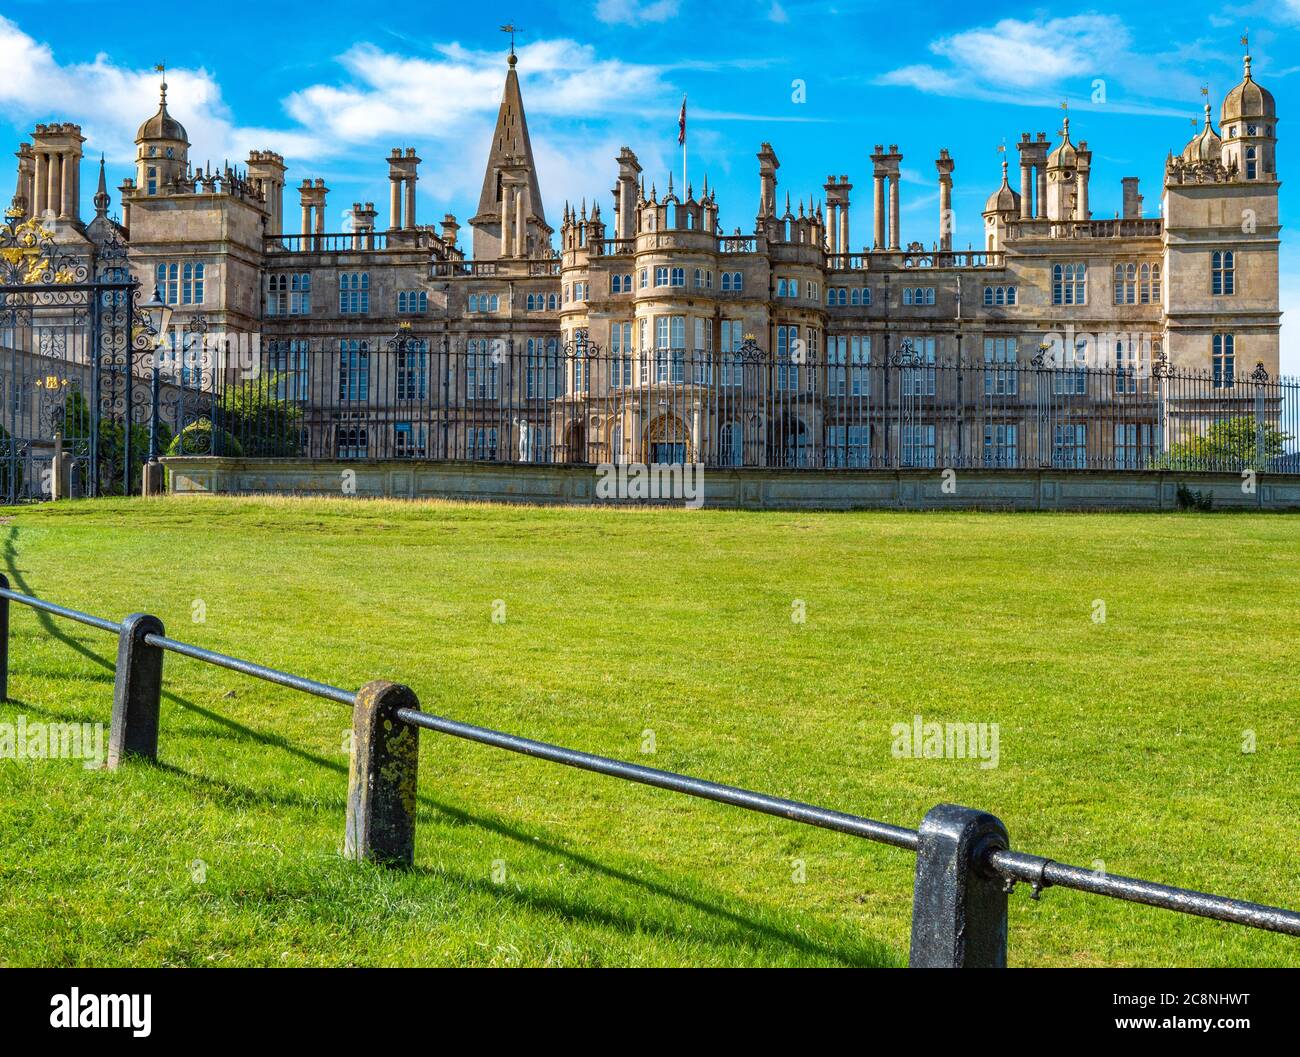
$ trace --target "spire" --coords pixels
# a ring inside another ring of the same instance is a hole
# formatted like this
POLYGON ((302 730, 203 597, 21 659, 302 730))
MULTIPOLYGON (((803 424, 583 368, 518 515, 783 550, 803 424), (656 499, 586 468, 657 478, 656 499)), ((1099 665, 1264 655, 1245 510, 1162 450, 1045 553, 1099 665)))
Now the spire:
POLYGON ((101 153, 97 190, 93 198, 93 203, 95 207, 97 217, 106 217, 110 202, 110 198, 107 190, 104 155, 101 153))
POLYGON ((516 67, 518 57, 512 52, 508 59, 508 69, 477 210, 479 214, 496 214, 500 208, 500 180, 502 169, 508 166, 522 166, 526 173, 532 213, 542 225, 546 226, 544 211, 516 67))

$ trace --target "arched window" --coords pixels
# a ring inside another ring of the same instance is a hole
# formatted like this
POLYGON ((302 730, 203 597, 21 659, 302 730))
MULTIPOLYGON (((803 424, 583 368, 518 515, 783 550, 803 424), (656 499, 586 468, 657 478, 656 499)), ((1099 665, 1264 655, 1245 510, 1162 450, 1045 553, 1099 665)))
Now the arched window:
POLYGON ((202 304, 204 300, 205 272, 205 265, 201 262, 185 263, 183 271, 182 298, 182 304, 202 304))
POLYGON ((1233 251, 1213 251, 1211 261, 1211 293, 1216 296, 1231 295, 1235 293, 1235 260, 1233 251))
POLYGON ((1213 384, 1215 388, 1230 388, 1234 386, 1235 366, 1235 336, 1228 333, 1215 333, 1212 339, 1213 384))
POLYGON ((1161 302, 1161 266, 1158 262, 1141 265, 1141 282, 1140 303, 1145 304, 1156 304, 1161 302))
POLYGON ((1060 305, 1082 305, 1087 303, 1086 278, 1086 265, 1082 263, 1053 264, 1052 274, 1053 284, 1052 296, 1053 304, 1060 305))
POLYGON ((173 305, 179 303, 179 267, 176 262, 158 264, 155 271, 156 287, 158 295, 164 303, 173 305))
POLYGON ((1245 154, 1246 160, 1246 179, 1253 180, 1257 178, 1257 149, 1254 147, 1248 147, 1245 154))

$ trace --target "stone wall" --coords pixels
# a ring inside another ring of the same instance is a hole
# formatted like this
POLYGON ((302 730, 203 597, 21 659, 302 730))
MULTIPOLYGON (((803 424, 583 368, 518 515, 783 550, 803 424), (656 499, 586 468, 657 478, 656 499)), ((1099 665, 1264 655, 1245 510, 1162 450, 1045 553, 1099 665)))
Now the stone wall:
MULTIPOLYGON (((958 470, 946 489, 944 471, 932 468, 891 471, 785 471, 766 469, 707 469, 701 474, 704 507, 758 509, 847 509, 1176 510, 1179 483, 1212 498, 1214 509, 1300 510, 1300 476, 1259 475, 1253 492, 1244 490, 1240 475, 1154 471, 958 470)), ((466 462, 360 461, 170 457, 162 460, 168 467, 169 490, 174 494, 337 495, 353 494, 364 497, 443 498, 547 504, 602 504, 595 467, 563 465, 541 466, 466 462)), ((689 505, 680 499, 661 501, 663 505, 689 505)), ((615 499, 614 504, 641 502, 615 499)))

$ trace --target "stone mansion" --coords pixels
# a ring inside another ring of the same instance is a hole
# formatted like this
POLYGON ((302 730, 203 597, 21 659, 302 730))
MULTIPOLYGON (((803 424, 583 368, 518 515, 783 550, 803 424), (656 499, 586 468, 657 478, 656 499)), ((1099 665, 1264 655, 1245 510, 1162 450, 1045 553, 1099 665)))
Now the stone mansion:
MULTIPOLYGON (((740 464, 751 441, 745 423, 710 424, 698 414, 700 391, 726 383, 723 373, 678 370, 678 356, 718 364, 746 342, 777 362, 807 363, 808 391, 844 396, 845 368, 889 361, 902 349, 922 363, 968 362, 1028 366, 1034 357, 1149 373, 1154 362, 1205 372, 1223 387, 1259 368, 1275 379, 1279 366, 1279 225, 1275 103, 1244 58, 1243 78, 1183 149, 1166 160, 1159 210, 1146 210, 1136 177, 1122 180, 1122 212, 1102 219, 1089 208, 1092 152, 1064 118, 1058 139, 1022 133, 984 207, 980 247, 960 250, 952 245, 953 158, 943 149, 934 163, 940 202, 930 245, 900 239, 900 148, 878 144, 873 150, 869 209, 845 174, 792 197, 778 189, 779 156, 768 142, 757 151, 757 207, 752 230, 720 231, 716 192, 650 179, 627 146, 611 162, 612 200, 596 195, 548 220, 529 135, 515 57, 511 54, 478 204, 465 232, 450 213, 433 225, 416 216, 420 159, 414 147, 394 147, 386 159, 391 191, 384 218, 373 202, 352 203, 347 231, 326 230, 328 186, 318 177, 295 184, 302 218, 286 217, 287 166, 273 150, 254 151, 242 167, 196 166, 186 130, 168 111, 165 82, 157 112, 139 126, 134 173, 117 187, 121 214, 114 219, 102 160, 92 220, 79 216, 82 138, 76 124, 41 124, 20 147, 14 211, 43 221, 60 244, 92 255, 109 237, 124 242, 145 302, 157 291, 179 321, 201 312, 209 332, 260 334, 264 371, 296 379, 288 388, 309 407, 307 424, 331 458, 408 454, 536 457, 538 437, 562 458, 582 439, 590 459, 717 457, 740 464), (437 427, 375 404, 383 353, 395 333, 409 333, 421 367, 397 381, 396 399, 422 397, 438 376, 439 349, 464 352, 452 390, 438 410, 445 442, 425 434, 437 427), (565 400, 565 436, 504 406, 513 391, 523 401, 565 400), (644 398, 676 386, 695 395, 652 423, 664 400, 644 398), (626 413, 609 400, 611 392, 642 388, 641 402, 626 413), (587 348, 602 350, 583 372, 580 356, 587 348)), ((810 400, 798 428, 815 445, 852 425, 810 400)))

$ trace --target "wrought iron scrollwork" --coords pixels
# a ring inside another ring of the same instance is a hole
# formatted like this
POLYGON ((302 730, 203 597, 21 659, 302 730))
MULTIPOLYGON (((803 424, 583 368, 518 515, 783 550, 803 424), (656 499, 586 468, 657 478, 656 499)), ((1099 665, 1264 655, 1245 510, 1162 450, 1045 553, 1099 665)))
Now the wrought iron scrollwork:
POLYGON ((0 227, 0 286, 62 286, 86 283, 89 277, 89 268, 85 260, 69 252, 60 250, 54 241, 52 233, 35 218, 23 219, 23 213, 12 208, 5 212, 4 222, 0 227))
POLYGON ((921 357, 910 340, 905 339, 900 344, 897 350, 890 355, 889 362, 896 367, 919 367, 923 365, 921 357))

